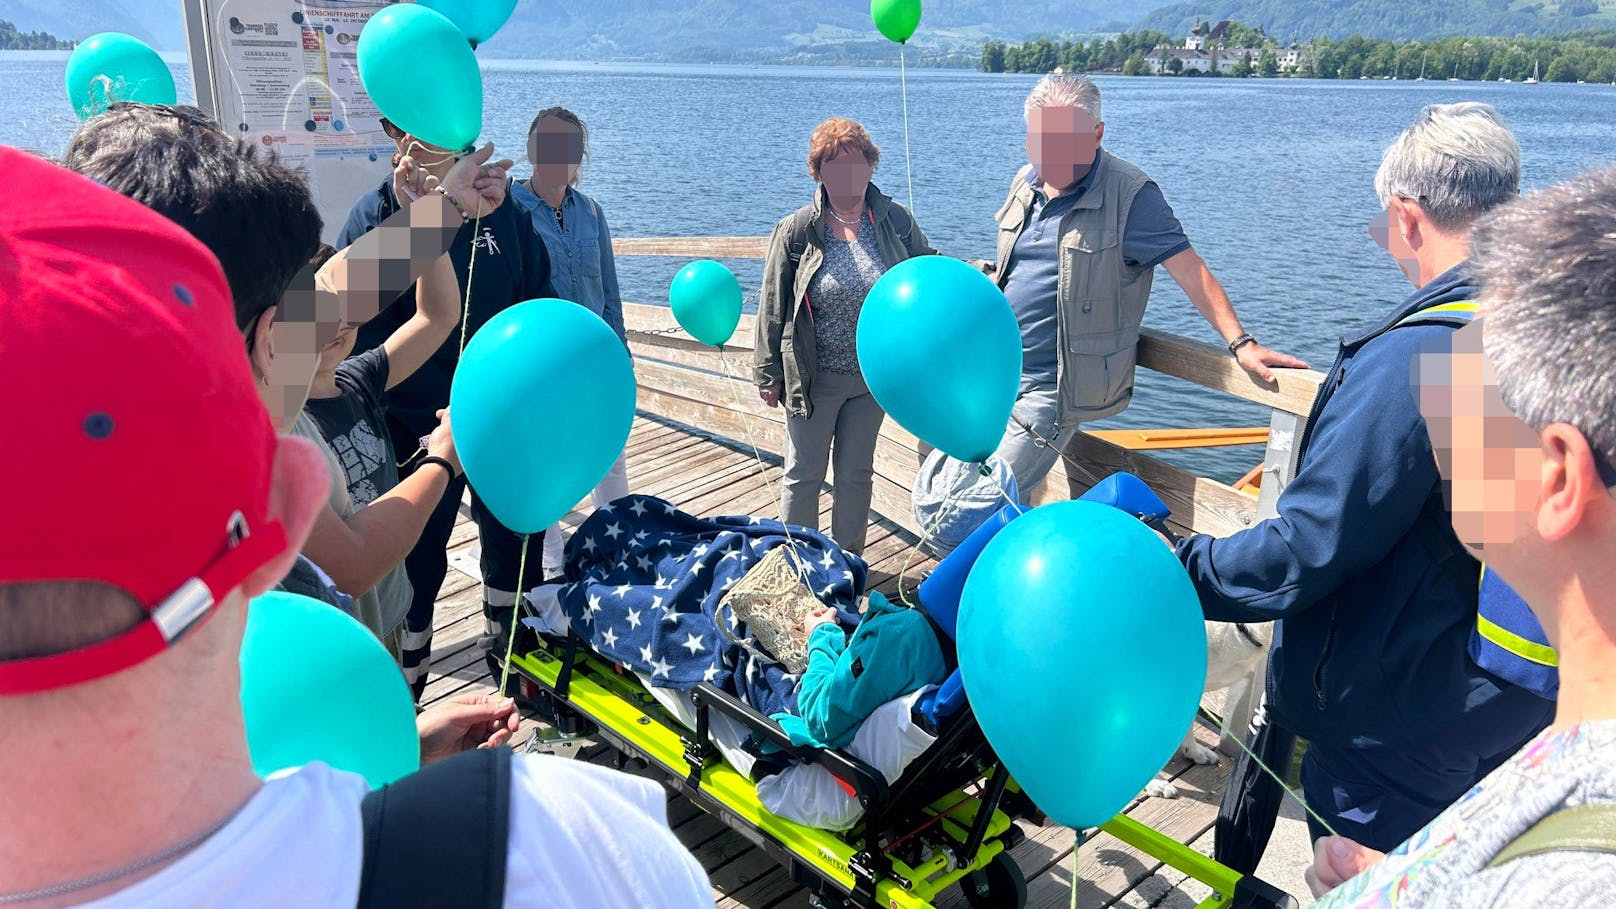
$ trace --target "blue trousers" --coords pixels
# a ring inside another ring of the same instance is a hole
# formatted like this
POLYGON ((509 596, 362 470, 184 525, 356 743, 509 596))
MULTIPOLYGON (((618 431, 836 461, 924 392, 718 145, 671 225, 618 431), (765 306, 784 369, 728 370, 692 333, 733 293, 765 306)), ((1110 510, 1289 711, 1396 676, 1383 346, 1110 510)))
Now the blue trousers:
MULTIPOLYGON (((1554 704, 1507 683, 1506 690, 1456 724, 1412 742, 1364 747, 1333 747, 1310 742, 1302 762, 1302 782, 1306 803, 1327 821, 1334 832, 1381 852, 1389 852, 1426 825, 1520 749, 1553 719, 1554 704)), ((1309 830, 1314 841, 1330 832, 1309 814, 1309 830)))

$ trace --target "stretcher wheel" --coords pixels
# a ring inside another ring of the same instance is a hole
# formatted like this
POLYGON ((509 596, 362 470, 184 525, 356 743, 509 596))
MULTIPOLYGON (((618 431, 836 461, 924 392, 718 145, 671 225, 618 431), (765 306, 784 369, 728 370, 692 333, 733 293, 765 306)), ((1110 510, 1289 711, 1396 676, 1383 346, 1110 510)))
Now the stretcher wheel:
POLYGON ((1027 901, 1028 890, 1024 874, 1009 854, 1001 852, 983 868, 967 876, 961 883, 961 889, 968 905, 976 909, 1023 909, 1027 901))

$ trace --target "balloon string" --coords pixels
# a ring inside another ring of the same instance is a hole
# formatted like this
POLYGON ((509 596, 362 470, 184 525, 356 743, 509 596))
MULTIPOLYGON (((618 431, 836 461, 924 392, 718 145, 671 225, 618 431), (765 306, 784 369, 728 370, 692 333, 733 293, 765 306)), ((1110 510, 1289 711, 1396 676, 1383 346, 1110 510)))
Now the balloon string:
POLYGON ((519 567, 516 586, 516 596, 511 617, 511 624, 500 681, 499 690, 500 698, 505 696, 514 650, 514 642, 522 611, 521 604, 525 597, 523 584, 530 534, 523 534, 519 560, 519 567))
POLYGON ((1076 839, 1072 853, 1070 901, 1069 905, 1070 909, 1076 909, 1077 901, 1079 874, 1079 856, 1080 850, 1087 838, 1087 830, 1077 830, 1076 839))
MULTIPOLYGON (((1279 785, 1283 792, 1299 804, 1305 812, 1321 825, 1328 833, 1335 836, 1340 836, 1326 819, 1305 802, 1302 796, 1291 788, 1281 776, 1264 762, 1244 741, 1244 736, 1230 735, 1226 717, 1218 721, 1217 725, 1221 736, 1233 739, 1253 762, 1279 785)), ((1203 707, 1197 709, 1201 715, 1209 720, 1217 719, 1203 707)))
POLYGON ((792 567, 799 581, 812 597, 816 594, 807 583, 807 570, 797 549, 797 542, 791 531, 785 516, 784 486, 783 481, 777 494, 766 463, 762 458, 760 449, 752 432, 751 421, 746 414, 748 406, 739 389, 740 378, 732 373, 725 346, 718 345, 724 378, 731 380, 730 386, 738 402, 747 439, 771 497, 779 509, 780 523, 786 537, 792 567))
POLYGON ((905 45, 900 42, 900 80, 901 88, 905 151, 906 176, 908 187, 908 194, 910 214, 914 214, 914 200, 912 180, 912 167, 910 159, 910 140, 907 97, 905 53, 905 45))
POLYGON ((917 608, 917 604, 910 602, 906 589, 906 579, 915 556, 924 544, 932 540, 937 527, 945 520, 953 514, 959 499, 963 494, 963 490, 944 500, 943 505, 929 525, 923 526, 920 538, 911 546, 901 567, 898 579, 898 594, 900 602, 908 608, 917 608))
POLYGON ((466 286, 464 290, 463 311, 459 342, 459 350, 457 356, 464 353, 467 340, 471 296, 478 243, 480 236, 481 200, 479 200, 478 214, 474 221, 474 231, 468 263, 466 286))

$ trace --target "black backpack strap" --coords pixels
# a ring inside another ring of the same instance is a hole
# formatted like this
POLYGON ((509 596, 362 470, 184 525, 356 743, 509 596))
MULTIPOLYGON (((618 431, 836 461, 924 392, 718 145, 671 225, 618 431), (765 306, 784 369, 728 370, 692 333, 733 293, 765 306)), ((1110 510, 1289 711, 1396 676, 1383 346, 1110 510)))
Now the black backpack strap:
POLYGON ((477 749, 427 767, 367 795, 362 802, 364 845, 358 909, 433 909, 445 906, 498 909, 504 901, 508 839, 512 751, 503 748, 477 749))
POLYGON ((809 243, 809 230, 814 218, 812 206, 803 206, 792 214, 788 229, 787 244, 787 256, 793 272, 798 265, 809 243))
POLYGON ((905 250, 909 257, 915 257, 914 240, 914 222, 911 214, 899 204, 893 202, 888 210, 888 217, 892 222, 894 229, 898 233, 905 250))

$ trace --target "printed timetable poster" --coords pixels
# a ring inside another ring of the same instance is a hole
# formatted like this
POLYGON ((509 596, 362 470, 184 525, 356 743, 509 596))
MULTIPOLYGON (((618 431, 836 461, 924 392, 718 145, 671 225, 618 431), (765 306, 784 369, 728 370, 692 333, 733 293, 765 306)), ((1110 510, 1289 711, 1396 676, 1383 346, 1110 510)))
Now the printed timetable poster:
POLYGON ((386 0, 191 0, 201 21, 192 23, 193 61, 196 57, 196 25, 202 26, 212 104, 220 125, 245 140, 275 151, 281 161, 306 172, 330 242, 335 237, 353 203, 386 175, 395 147, 379 126, 379 114, 360 83, 356 55, 360 30, 372 14, 389 4, 386 0))

